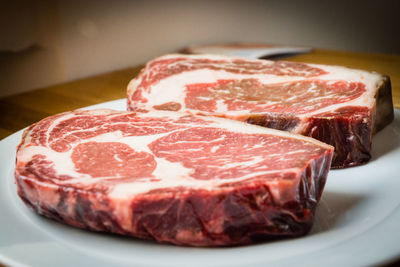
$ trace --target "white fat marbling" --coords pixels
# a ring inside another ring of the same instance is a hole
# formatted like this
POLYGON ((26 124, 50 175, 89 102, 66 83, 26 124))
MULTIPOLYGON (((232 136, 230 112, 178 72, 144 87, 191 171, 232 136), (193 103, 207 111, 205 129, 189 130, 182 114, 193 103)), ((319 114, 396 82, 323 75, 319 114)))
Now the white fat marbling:
MULTIPOLYGON (((57 152, 48 147, 26 143, 31 140, 29 132, 17 155, 19 163, 25 163, 30 161, 34 155, 44 155, 51 161, 58 175, 68 175, 74 178, 63 182, 67 183, 92 184, 104 179, 118 179, 118 177, 102 177, 93 179, 88 175, 77 172, 71 158, 72 150, 79 144, 90 142, 118 142, 126 144, 138 152, 146 152, 152 154, 148 145, 157 139, 169 134, 172 132, 142 136, 123 136, 120 131, 115 131, 96 136, 88 139, 83 139, 76 143, 71 144, 72 148, 65 152, 57 152)), ((252 172, 237 179, 212 180, 198 180, 191 177, 194 171, 193 169, 186 168, 180 163, 171 162, 162 158, 154 157, 158 165, 152 175, 154 181, 149 181, 152 177, 142 177, 145 179, 138 179, 136 182, 116 184, 110 194, 113 197, 125 197, 148 192, 149 190, 157 189, 179 187, 211 189, 226 183, 236 182, 258 176, 274 173, 280 173, 280 170, 273 170, 256 172, 252 172)), ((302 136, 230 120, 211 117, 197 117, 202 119, 208 123, 203 124, 195 123, 187 124, 176 132, 185 128, 196 127, 216 127, 228 130, 234 132, 254 134, 270 134, 302 140, 306 141, 327 149, 331 149, 331 147, 314 139, 302 136)), ((182 113, 176 113, 164 111, 157 111, 150 113, 145 113, 137 116, 148 117, 168 118, 174 120, 187 115, 182 113)), ((245 162, 237 163, 227 162, 226 167, 232 167, 242 165, 251 166, 263 160, 262 156, 257 156, 245 162)), ((114 114, 117 116, 125 112, 118 112, 102 109, 104 110, 92 110, 82 115, 98 114, 114 114)), ((72 113, 67 113, 54 121, 55 124, 77 115, 72 113)), ((217 151, 220 147, 214 146, 211 151, 217 151)), ((55 125, 53 123, 48 132, 49 134, 55 125)), ((284 172, 290 171, 297 172, 297 169, 291 169, 284 172)), ((274 188, 274 183, 272 180, 270 188, 274 188)), ((276 190, 272 190, 273 194, 277 194, 276 190)), ((221 135, 221 140, 225 137, 221 135)))
MULTIPOLYGON (((207 83, 213 83, 223 79, 245 79, 254 78, 265 84, 281 83, 297 81, 312 80, 316 79, 330 81, 333 83, 339 81, 356 82, 360 82, 364 84, 366 88, 366 92, 358 98, 344 103, 334 104, 308 113, 297 115, 301 119, 312 115, 337 109, 344 106, 352 105, 373 108, 375 101, 374 97, 378 88, 384 82, 384 77, 377 73, 337 66, 310 64, 307 65, 322 69, 329 73, 320 76, 307 78, 299 76, 281 76, 270 74, 238 74, 226 72, 222 70, 218 71, 206 69, 194 70, 167 77, 152 86, 142 95, 149 101, 141 107, 152 111, 154 105, 160 105, 169 102, 179 102, 182 106, 181 111, 185 110, 192 113, 196 113, 199 111, 186 108, 185 103, 186 84, 207 83)), ((233 117, 238 116, 238 117, 249 114, 250 110, 229 111, 226 105, 221 101, 217 101, 217 111, 209 113, 202 111, 200 112, 204 114, 224 114, 233 117)), ((188 58, 202 58, 220 60, 229 60, 236 58, 218 55, 183 55, 188 58)), ((137 88, 140 83, 140 75, 137 79, 133 79, 128 86, 128 95, 131 95, 137 88)), ((173 54, 154 59, 157 60, 178 57, 182 57, 182 55, 173 54)), ((263 64, 272 64, 273 61, 262 60, 263 64)))
POLYGON ((25 147, 20 150, 18 154, 18 160, 21 162, 29 162, 33 156, 38 155, 44 155, 47 159, 51 160, 54 170, 56 170, 57 175, 66 175, 80 179, 90 178, 90 176, 82 173, 80 173, 75 170, 75 166, 71 159, 72 150, 65 152, 60 153, 55 151, 48 147, 40 146, 35 146, 31 146, 25 147))

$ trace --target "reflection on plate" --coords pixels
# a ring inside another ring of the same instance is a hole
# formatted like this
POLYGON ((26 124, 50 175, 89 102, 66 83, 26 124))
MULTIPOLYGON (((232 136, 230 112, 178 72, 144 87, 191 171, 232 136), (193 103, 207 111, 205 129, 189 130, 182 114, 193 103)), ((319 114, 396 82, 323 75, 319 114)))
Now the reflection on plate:
MULTIPOLYGON (((35 266, 73 266, 78 264, 82 266, 94 265, 99 266, 189 266, 230 266, 300 266, 363 266, 386 262, 400 256, 400 198, 398 192, 400 188, 400 111, 396 109, 394 122, 373 138, 372 161, 363 166, 340 170, 331 170, 326 187, 316 213, 316 219, 312 231, 305 237, 264 243, 248 246, 228 248, 202 248, 178 247, 112 235, 87 232, 54 222, 36 215, 25 207, 17 195, 13 177, 15 150, 21 136, 21 131, 0 142, 0 262, 14 266, 22 265, 35 266)), ((125 100, 120 99, 87 108, 108 108, 125 110, 125 100)))

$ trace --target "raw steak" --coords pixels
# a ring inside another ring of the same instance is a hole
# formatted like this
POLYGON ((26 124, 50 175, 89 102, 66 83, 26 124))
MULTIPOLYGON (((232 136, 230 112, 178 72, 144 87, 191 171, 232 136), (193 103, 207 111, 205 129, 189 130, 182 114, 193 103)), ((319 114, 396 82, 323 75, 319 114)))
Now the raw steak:
POLYGON ((210 246, 245 244, 264 238, 280 236, 298 236, 307 233, 312 226, 315 207, 320 198, 326 179, 334 148, 311 138, 224 119, 162 111, 139 114, 106 110, 68 112, 46 118, 26 130, 18 148, 15 175, 19 195, 26 204, 39 214, 74 226, 91 230, 109 232, 181 245, 210 246))
POLYGON ((233 57, 210 55, 181 55, 177 54, 160 57, 148 63, 139 76, 131 81, 128 87, 128 111, 167 110, 186 112, 194 114, 218 116, 309 136, 335 146, 332 167, 339 168, 359 165, 367 162, 370 158, 371 141, 373 133, 383 128, 393 120, 393 110, 390 81, 388 77, 375 73, 335 66, 276 61, 256 60, 247 60, 233 57))

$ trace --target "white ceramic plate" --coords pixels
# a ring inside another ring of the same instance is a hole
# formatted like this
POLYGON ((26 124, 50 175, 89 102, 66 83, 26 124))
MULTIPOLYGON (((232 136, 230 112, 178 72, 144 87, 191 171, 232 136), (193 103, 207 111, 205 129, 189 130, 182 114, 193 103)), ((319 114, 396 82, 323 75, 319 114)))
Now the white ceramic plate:
MULTIPOLYGON (((373 158, 367 165, 343 170, 334 170, 329 173, 328 181, 318 208, 313 230, 305 237, 231 248, 196 248, 165 245, 112 235, 93 233, 60 224, 38 216, 28 209, 17 196, 13 175, 15 156, 15 149, 21 137, 21 131, 6 138, 0 142, 0 262, 13 266, 99 266, 202 266, 321 266, 365 266, 388 262, 400 256, 400 110, 395 110, 395 121, 374 137, 372 150, 373 158)), ((125 100, 116 100, 87 108, 108 108, 125 110, 125 100)))

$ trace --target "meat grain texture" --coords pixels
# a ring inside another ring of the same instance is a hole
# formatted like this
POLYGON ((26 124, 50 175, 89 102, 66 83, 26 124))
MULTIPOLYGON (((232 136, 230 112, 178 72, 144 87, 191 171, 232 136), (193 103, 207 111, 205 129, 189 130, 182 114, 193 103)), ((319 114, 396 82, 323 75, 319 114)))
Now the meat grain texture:
POLYGON ((174 54, 157 58, 149 62, 138 76, 130 82, 127 93, 128 103, 128 110, 142 112, 154 110, 164 110, 184 112, 194 114, 222 117, 312 137, 335 147, 332 165, 333 169, 355 166, 368 162, 371 157, 370 153, 373 134, 389 124, 394 118, 390 81, 389 77, 377 73, 334 66, 279 61, 251 60, 233 57, 213 55, 190 55, 174 54))
POLYGON ((315 209, 324 187, 334 148, 311 138, 230 120, 171 112, 156 112, 139 114, 106 110, 68 112, 46 118, 26 129, 17 151, 15 177, 19 195, 26 205, 39 214, 69 225, 94 231, 107 232, 180 245, 203 246, 222 246, 248 244, 257 240, 286 236, 290 237, 305 235, 312 226, 315 209))

